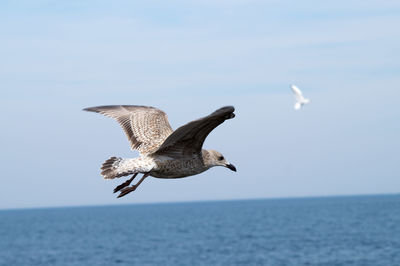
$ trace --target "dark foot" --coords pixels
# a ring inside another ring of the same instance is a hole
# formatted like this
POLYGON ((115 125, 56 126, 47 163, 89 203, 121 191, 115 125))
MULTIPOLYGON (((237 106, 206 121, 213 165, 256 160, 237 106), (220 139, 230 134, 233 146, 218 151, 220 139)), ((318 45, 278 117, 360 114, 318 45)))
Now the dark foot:
POLYGON ((114 193, 118 192, 119 191, 125 187, 129 186, 130 184, 137 175, 139 173, 135 173, 132 177, 123 183, 121 184, 116 187, 115 188, 113 192, 114 193))
MULTIPOLYGON (((124 196, 129 193, 133 191, 135 191, 135 190, 143 181, 146 177, 150 175, 150 173, 145 173, 137 184, 134 185, 130 187, 127 187, 123 188, 117 198, 123 197, 124 196)), ((133 179, 136 175, 131 178, 133 181, 133 179)), ((131 181, 130 179, 129 181, 131 181)))
POLYGON ((133 186, 124 188, 124 190, 123 188, 117 198, 123 197, 124 196, 133 191, 135 191, 135 190, 137 186, 135 185, 133 186))

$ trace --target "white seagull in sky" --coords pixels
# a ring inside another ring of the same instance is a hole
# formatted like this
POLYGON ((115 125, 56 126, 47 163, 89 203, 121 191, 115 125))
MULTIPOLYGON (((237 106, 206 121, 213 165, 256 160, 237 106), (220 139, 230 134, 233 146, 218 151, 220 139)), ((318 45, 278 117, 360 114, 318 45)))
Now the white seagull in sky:
POLYGON ((297 110, 301 109, 302 106, 309 103, 310 101, 309 99, 305 98, 304 97, 300 89, 296 86, 295 85, 291 85, 291 88, 295 96, 296 100, 296 102, 294 106, 294 109, 297 110))

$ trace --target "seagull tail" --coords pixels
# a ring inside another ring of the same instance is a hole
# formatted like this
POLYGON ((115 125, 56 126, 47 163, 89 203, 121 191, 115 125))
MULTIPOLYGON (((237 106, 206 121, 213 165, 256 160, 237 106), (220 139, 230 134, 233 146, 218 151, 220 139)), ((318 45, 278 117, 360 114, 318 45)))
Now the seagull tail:
POLYGON ((112 179, 124 176, 135 173, 135 172, 137 172, 132 169, 128 169, 123 166, 127 165, 124 163, 130 159, 125 159, 118 157, 112 157, 110 158, 104 162, 101 168, 102 171, 101 174, 105 179, 112 179))

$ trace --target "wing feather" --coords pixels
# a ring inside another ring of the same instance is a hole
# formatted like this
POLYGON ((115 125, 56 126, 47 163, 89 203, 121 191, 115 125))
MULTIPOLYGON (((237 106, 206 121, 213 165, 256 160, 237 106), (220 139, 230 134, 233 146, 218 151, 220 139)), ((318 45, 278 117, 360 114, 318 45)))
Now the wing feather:
POLYGON ((198 154, 201 152, 202 146, 206 138, 211 131, 226 120, 234 117, 234 107, 228 106, 219 109, 205 117, 191 122, 179 128, 172 133, 159 148, 155 153, 155 154, 168 156, 174 158, 183 158, 192 155, 198 154))
POLYGON ((291 85, 291 88, 294 93, 298 96, 302 95, 302 93, 300 89, 296 86, 295 85, 291 85))
POLYGON ((304 99, 304 98, 301 91, 297 86, 293 85, 291 85, 291 88, 297 101, 303 101, 304 99))
POLYGON ((130 143, 132 149, 136 149, 143 154, 148 154, 153 152, 159 148, 164 141, 173 131, 170 125, 166 114, 157 108, 145 106, 125 105, 111 105, 109 106, 101 106, 86 108, 83 110, 99 113, 116 120, 122 127, 130 143))

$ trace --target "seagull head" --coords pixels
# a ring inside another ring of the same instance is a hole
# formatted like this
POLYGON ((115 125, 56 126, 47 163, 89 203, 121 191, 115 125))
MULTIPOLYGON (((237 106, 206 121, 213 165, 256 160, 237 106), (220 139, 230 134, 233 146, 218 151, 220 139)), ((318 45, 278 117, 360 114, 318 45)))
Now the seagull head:
POLYGON ((231 170, 236 172, 236 167, 232 164, 230 164, 220 152, 213 150, 207 150, 207 153, 204 159, 206 165, 210 167, 217 166, 222 166, 227 168, 231 170))

